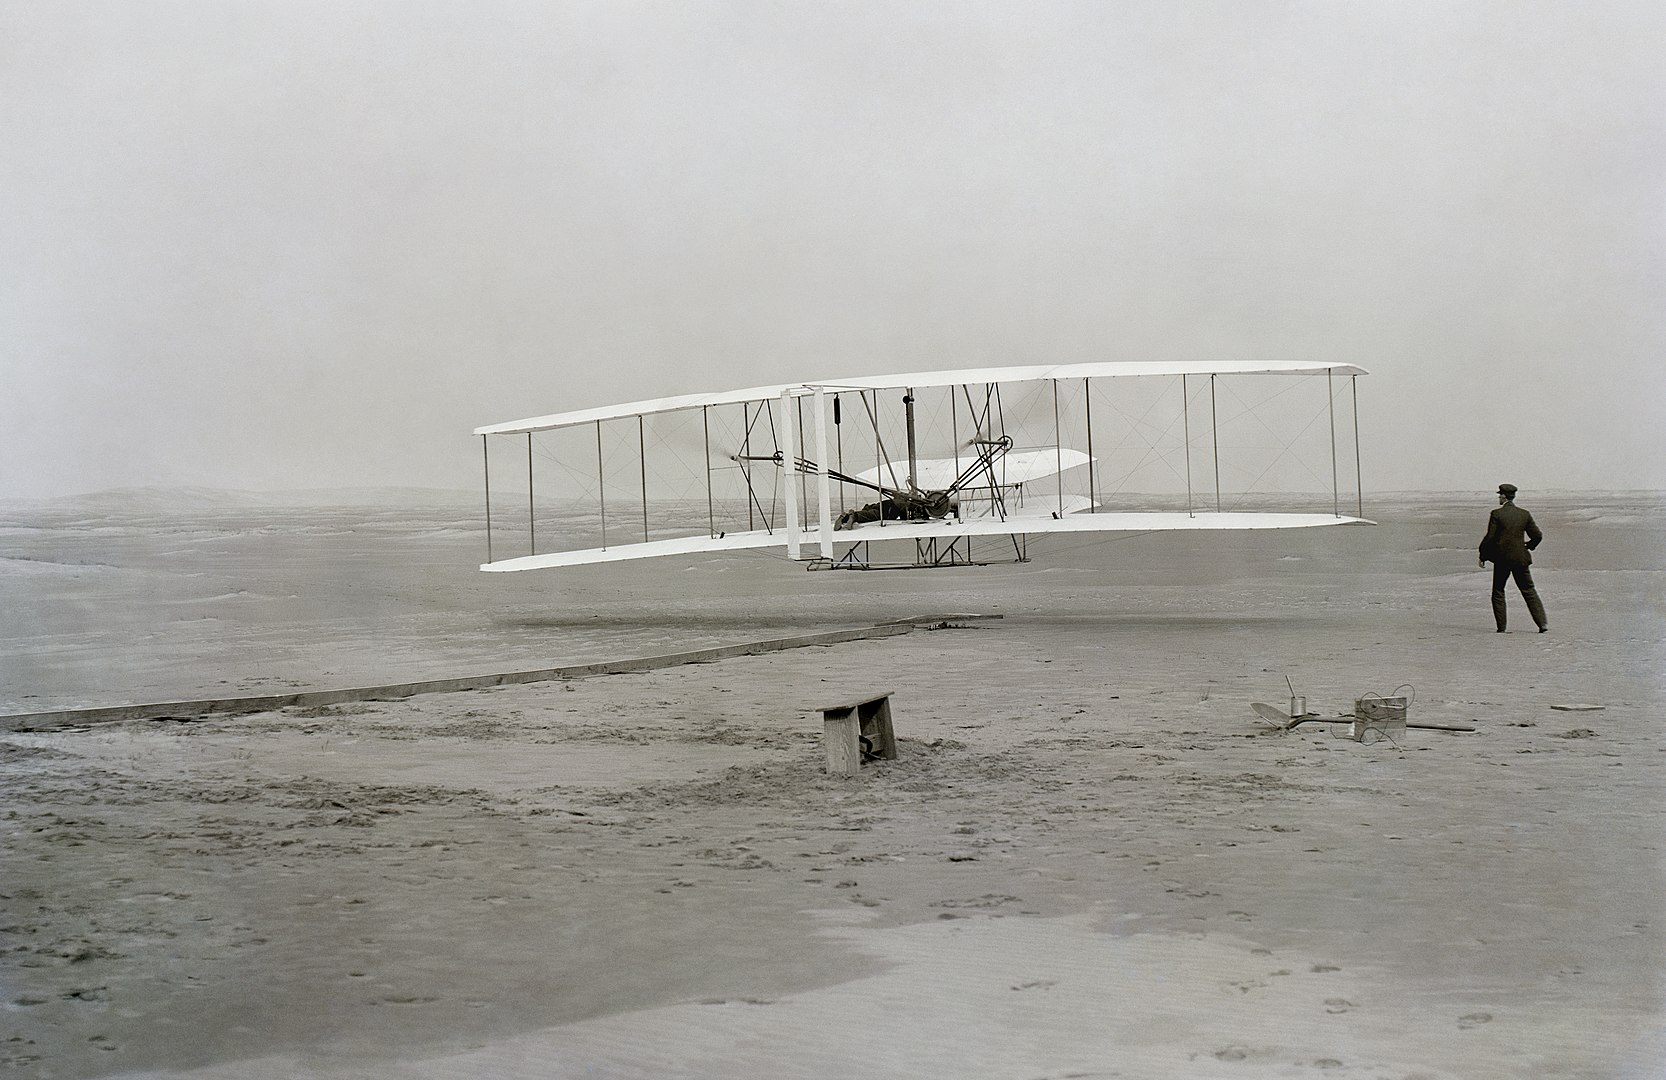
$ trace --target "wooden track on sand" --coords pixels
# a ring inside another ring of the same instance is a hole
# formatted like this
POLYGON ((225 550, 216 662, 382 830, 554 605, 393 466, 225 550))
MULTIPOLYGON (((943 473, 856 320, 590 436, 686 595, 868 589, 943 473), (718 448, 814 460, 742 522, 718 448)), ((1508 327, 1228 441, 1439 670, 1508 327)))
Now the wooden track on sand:
POLYGON ((998 617, 972 614, 922 617, 825 632, 727 645, 641 658, 349 688, 307 691, 282 694, 144 703, 0 715, 0 731, 34 731, 140 719, 157 720, 254 713, 292 707, 313 707, 358 701, 396 700, 422 694, 459 692, 499 686, 637 672, 764 653, 906 634, 918 627, 954 621, 998 617))

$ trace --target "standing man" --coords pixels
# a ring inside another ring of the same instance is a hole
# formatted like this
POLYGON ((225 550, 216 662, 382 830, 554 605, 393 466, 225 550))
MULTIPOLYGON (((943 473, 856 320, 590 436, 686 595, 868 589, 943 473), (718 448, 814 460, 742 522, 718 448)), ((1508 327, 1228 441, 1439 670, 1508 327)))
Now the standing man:
POLYGON ((1491 512, 1487 531, 1479 547, 1480 566, 1490 561, 1494 564, 1491 602, 1498 633, 1506 633, 1506 583, 1512 576, 1541 634, 1548 631, 1548 620, 1534 585, 1529 568, 1532 562, 1530 553, 1542 541, 1542 533, 1529 512, 1516 506, 1513 501, 1518 489, 1507 482, 1498 487, 1499 506, 1491 512))

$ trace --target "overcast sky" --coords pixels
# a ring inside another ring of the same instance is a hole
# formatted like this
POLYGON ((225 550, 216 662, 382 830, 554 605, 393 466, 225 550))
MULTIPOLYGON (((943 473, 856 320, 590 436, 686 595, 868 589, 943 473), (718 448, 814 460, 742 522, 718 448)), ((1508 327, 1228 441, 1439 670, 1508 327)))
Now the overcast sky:
POLYGON ((1666 488, 1666 4, 1497 2, 681 3, 0 0, 0 496, 48 496, 139 484, 263 488, 478 484, 476 425, 636 398, 889 371, 982 365, 1181 358, 1316 358, 1359 363, 1366 490, 1666 488))

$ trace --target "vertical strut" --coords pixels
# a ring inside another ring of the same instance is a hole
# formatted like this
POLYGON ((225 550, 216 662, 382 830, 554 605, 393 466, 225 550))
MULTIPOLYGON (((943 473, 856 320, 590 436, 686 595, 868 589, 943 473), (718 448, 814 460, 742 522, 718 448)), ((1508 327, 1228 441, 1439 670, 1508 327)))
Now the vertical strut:
MULTIPOLYGON (((795 408, 797 432, 797 445, 801 457, 803 449, 807 446, 805 438, 803 416, 803 397, 795 399, 795 408)), ((799 489, 801 524, 808 530, 808 492, 804 473, 800 472, 799 489)), ((825 453, 820 453, 817 458, 825 461, 825 453)))
MULTIPOLYGON (((833 416, 835 428, 835 437, 837 449, 837 467, 840 474, 844 473, 844 465, 842 451, 842 421, 839 396, 836 392, 833 399, 833 416)), ((839 498, 841 515, 845 510, 845 486, 842 482, 839 487, 839 498)))
POLYGON ((708 531, 711 536, 716 536, 714 504, 712 486, 712 471, 711 466, 708 406, 702 405, 702 421, 705 461, 705 470, 708 501, 708 531))
POLYGON ((1217 512, 1221 510, 1218 437, 1218 428, 1216 422, 1216 406, 1215 387, 1216 375, 1210 374, 1211 422, 1213 444, 1216 504, 1217 512))
POLYGON ((1356 491, 1358 498, 1358 516, 1363 517, 1363 494, 1362 471, 1360 456, 1360 444, 1357 399, 1357 375, 1350 376, 1353 404, 1354 437, 1356 456, 1356 491))
MULTIPOLYGON (((875 434, 876 478, 883 487, 886 465, 879 430, 879 420, 877 408, 877 391, 874 391, 874 403, 868 410, 875 434)), ((888 496, 881 490, 879 502, 879 524, 883 529, 885 522, 885 509, 888 496)), ((868 405, 866 392, 863 392, 864 406, 868 405)), ((895 480, 893 471, 892 479, 894 484, 895 480)))
POLYGON ((1095 466, 1093 452, 1093 433, 1091 409, 1091 380, 1084 377, 1084 390, 1087 452, 1089 460, 1088 465, 1088 476, 1090 507, 1089 513, 1098 513, 1095 478, 1095 466))
POLYGON ((908 462, 907 483, 910 495, 918 491, 915 415, 913 387, 905 390, 904 400, 908 462))
POLYGON ((800 558, 800 525, 798 501, 799 469, 799 458, 798 447, 795 439, 796 429, 792 412, 794 399, 791 395, 791 389, 781 391, 782 416, 781 437, 785 444, 783 458, 783 492, 786 504, 785 515, 787 534, 787 551, 789 559, 796 561, 800 558))
POLYGON ((1062 517, 1064 510, 1064 504, 1062 488, 1062 431, 1060 421, 1058 390, 1058 380, 1053 378, 1052 383, 1053 408, 1055 423, 1056 489, 1058 504, 1058 515, 1062 517))
POLYGON ((639 460, 641 480, 644 542, 648 542, 649 536, 648 507, 648 496, 646 480, 646 464, 644 419, 640 414, 638 418, 639 436, 639 460))
POLYGON ((961 475, 960 456, 961 445, 958 436, 958 416, 954 389, 952 385, 947 388, 950 408, 951 430, 951 439, 954 450, 954 471, 956 478, 961 475))
POLYGON ((1189 395, 1187 387, 1187 375, 1182 373, 1183 423, 1185 443, 1185 456, 1187 491, 1187 510, 1189 518, 1193 516, 1190 453, 1189 420, 1189 395))
POLYGON ((491 518, 489 452, 488 435, 482 435, 483 462, 485 477, 486 516, 487 562, 492 562, 491 533, 492 535, 491 518))
POLYGON ((532 431, 527 431, 527 438, 529 512, 529 540, 530 554, 536 555, 536 516, 533 483, 533 458, 532 431))
POLYGON ((1333 478, 1333 515, 1340 518, 1339 501, 1339 487, 1337 463, 1333 379, 1333 371, 1327 367, 1327 401, 1330 424, 1330 439, 1331 459, 1333 478))
POLYGON ((830 481, 828 468, 826 408, 826 397, 824 388, 818 386, 815 390, 813 401, 814 416, 815 458, 817 464, 818 542, 821 558, 831 560, 833 556, 833 521, 831 511, 830 481))
POLYGON ((742 401, 743 417, 743 430, 741 470, 747 487, 747 495, 748 531, 754 530, 753 504, 755 497, 752 487, 750 474, 746 460, 750 453, 750 431, 751 423, 748 404, 742 401))
POLYGON ((597 420, 595 424, 596 441, 598 458, 598 489, 600 509, 601 535, 601 546, 604 551, 607 547, 606 512, 605 505, 605 471, 603 464, 601 421, 597 420))

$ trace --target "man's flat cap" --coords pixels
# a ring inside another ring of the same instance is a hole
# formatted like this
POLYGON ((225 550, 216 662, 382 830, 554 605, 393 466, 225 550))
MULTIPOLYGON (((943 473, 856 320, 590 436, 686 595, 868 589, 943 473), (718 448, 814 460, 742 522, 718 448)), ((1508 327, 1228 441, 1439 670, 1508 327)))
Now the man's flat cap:
POLYGON ((1518 490, 1516 486, 1512 484, 1505 483, 1498 486, 1498 493, 1511 496, 1516 494, 1518 490))

